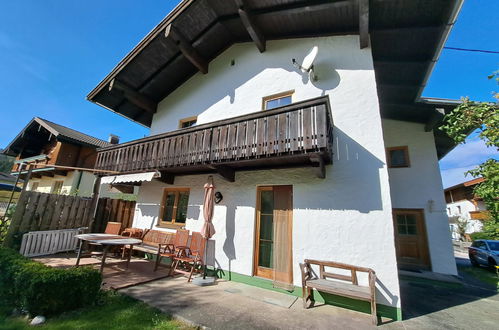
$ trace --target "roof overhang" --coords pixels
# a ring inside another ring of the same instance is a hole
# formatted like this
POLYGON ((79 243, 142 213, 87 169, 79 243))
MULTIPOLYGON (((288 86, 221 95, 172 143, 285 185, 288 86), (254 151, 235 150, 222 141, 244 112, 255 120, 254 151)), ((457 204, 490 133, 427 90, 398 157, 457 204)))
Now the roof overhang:
MULTIPOLYGON (((369 32, 382 117, 424 123, 434 121, 436 105, 421 99, 420 97, 464 0, 437 0, 426 2, 423 6, 419 1, 407 0, 345 0, 341 1, 321 0, 314 1, 290 0, 285 2, 277 0, 260 1, 184 0, 143 39, 87 96, 89 100, 149 128, 158 103, 195 74, 208 71, 210 62, 234 43, 253 42, 260 52, 265 51, 265 41, 272 40, 317 36, 346 35, 360 34, 360 47, 366 46, 366 36, 369 32)), ((440 158, 450 150, 451 140, 436 132, 438 154, 440 158)), ((454 106, 448 104, 444 108, 446 112, 454 106)))

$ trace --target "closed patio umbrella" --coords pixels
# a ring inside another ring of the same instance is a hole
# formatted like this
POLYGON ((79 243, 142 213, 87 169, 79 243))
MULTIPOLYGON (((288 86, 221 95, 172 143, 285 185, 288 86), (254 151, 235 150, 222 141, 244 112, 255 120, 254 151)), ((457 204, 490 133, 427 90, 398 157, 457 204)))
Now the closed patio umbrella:
POLYGON ((204 267, 204 272, 203 279, 207 278, 206 277, 206 272, 207 268, 206 263, 207 247, 207 243, 210 238, 215 234, 215 229, 212 221, 214 209, 214 200, 215 188, 212 176, 209 176, 208 182, 204 186, 205 191, 204 191, 203 214, 205 221, 201 230, 201 234, 205 240, 204 267))
POLYGON ((204 192, 203 213, 205 221, 201 230, 201 234, 205 239, 206 241, 210 238, 215 234, 215 229, 212 221, 214 209, 214 193, 215 188, 212 177, 210 175, 208 182, 204 186, 205 191, 204 192))

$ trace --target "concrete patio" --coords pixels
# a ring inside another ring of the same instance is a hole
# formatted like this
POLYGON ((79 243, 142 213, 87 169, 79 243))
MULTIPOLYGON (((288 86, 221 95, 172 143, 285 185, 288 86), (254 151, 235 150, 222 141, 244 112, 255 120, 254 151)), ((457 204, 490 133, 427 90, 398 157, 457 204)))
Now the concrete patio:
MULTIPOLYGON (((287 295, 235 282, 218 280, 214 286, 200 287, 187 283, 185 278, 177 276, 127 288, 120 291, 174 316, 208 328, 217 329, 360 329, 373 328, 370 315, 328 305, 318 305, 314 308, 303 310, 301 299, 287 295)), ((499 293, 465 285, 441 283, 414 278, 404 277, 401 281, 404 321, 394 322, 384 318, 381 328, 392 329, 495 329, 499 323, 499 293)))
MULTIPOLYGON (((300 298, 232 281, 217 280, 215 285, 202 287, 187 282, 185 277, 167 277, 168 268, 160 268, 157 272, 153 272, 152 261, 133 257, 128 270, 125 269, 125 261, 118 258, 109 258, 104 269, 103 288, 114 289, 143 301, 177 318, 198 326, 215 329, 360 329, 373 328, 370 315, 334 306, 317 304, 316 307, 304 310, 300 298)), ((486 286, 480 286, 464 277, 464 282, 458 283, 440 282, 421 277, 401 275, 402 308, 404 321, 394 322, 384 318, 380 327, 390 329, 487 329, 497 328, 499 321, 499 294, 486 286)), ((75 256, 70 254, 59 254, 35 259, 53 267, 72 267, 75 263, 75 256)), ((83 258, 81 264, 99 267, 100 258, 83 258)), ((457 258, 461 265, 470 266, 468 260, 457 258)))

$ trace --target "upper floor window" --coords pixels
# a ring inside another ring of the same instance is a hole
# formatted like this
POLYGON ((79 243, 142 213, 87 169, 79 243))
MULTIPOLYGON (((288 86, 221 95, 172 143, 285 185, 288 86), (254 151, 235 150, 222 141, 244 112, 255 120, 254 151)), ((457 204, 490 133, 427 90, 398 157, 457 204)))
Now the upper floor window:
POLYGON ((283 106, 288 105, 292 103, 292 95, 294 92, 294 90, 290 91, 288 91, 280 93, 267 96, 262 99, 262 106, 263 110, 268 110, 283 106))
POLYGON ((63 185, 63 181, 55 181, 53 184, 52 189, 52 193, 55 194, 61 194, 63 185))
POLYGON ((189 196, 189 188, 166 188, 164 192, 160 210, 158 225, 171 225, 184 226, 186 222, 189 196))
POLYGON ((192 116, 194 117, 190 117, 182 119, 179 122, 179 128, 187 128, 193 126, 197 123, 197 116, 192 116))
POLYGON ((400 146, 398 147, 393 147, 387 148, 387 159, 388 167, 391 168, 410 167, 409 155, 407 146, 400 146))

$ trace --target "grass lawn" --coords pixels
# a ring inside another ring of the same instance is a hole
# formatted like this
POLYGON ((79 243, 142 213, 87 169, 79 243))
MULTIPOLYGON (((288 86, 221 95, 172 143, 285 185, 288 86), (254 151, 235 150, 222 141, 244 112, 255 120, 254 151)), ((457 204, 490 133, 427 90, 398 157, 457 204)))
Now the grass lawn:
POLYGON ((499 293, 499 278, 495 272, 488 269, 484 267, 460 267, 460 271, 466 272, 468 274, 481 281, 492 285, 495 286, 499 293))
MULTIPOLYGON (((167 315, 145 304, 130 297, 113 292, 105 292, 102 296, 101 301, 96 305, 63 314, 59 316, 50 318, 44 325, 35 327, 41 329, 55 329, 59 330, 74 329, 97 329, 101 330, 112 329, 193 329, 193 328, 171 318, 167 315)), ((0 302, 0 330, 34 329, 29 326, 27 321, 20 318, 6 317, 13 309, 0 302)))

